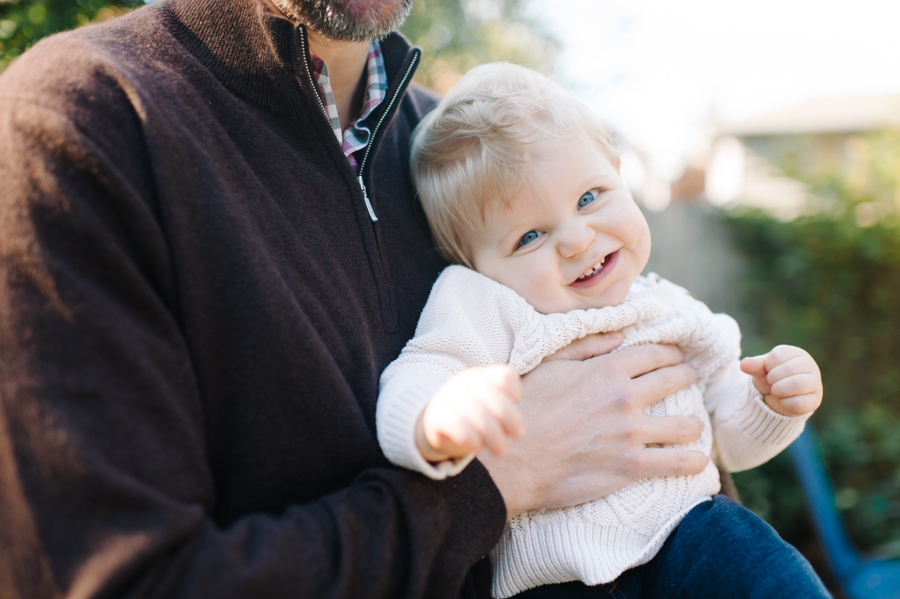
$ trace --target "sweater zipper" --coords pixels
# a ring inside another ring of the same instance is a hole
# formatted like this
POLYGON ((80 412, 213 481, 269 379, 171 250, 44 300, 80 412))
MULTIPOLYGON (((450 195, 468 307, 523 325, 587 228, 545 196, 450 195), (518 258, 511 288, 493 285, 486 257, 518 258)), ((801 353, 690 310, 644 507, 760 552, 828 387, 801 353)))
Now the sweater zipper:
MULTIPOLYGON (((372 131, 359 168, 357 179, 370 220, 373 224, 378 221, 368 194, 365 182, 370 160, 382 129, 407 87, 414 71, 421 58, 421 50, 414 49, 404 74, 372 131)), ((373 225, 370 230, 373 246, 367 246, 374 279, 378 294, 382 321, 385 332, 390 333, 396 332, 396 318, 390 283, 390 271, 384 248, 378 239, 379 228, 373 225)), ((310 85, 315 86, 308 58, 309 48, 306 29, 300 27, 300 42, 306 74, 310 85)), ((329 128, 331 127, 324 104, 316 89, 313 88, 317 102, 329 128)))
MULTIPOLYGON (((360 164, 358 179, 366 208, 372 222, 377 222, 378 220, 368 195, 364 180, 364 169, 367 162, 376 136, 386 117, 390 112, 397 99, 405 90, 407 82, 413 73, 421 55, 420 51, 416 49, 409 66, 400 83, 371 133, 362 162, 360 164)), ((313 86, 317 85, 312 75, 307 58, 309 52, 308 41, 305 29, 301 28, 301 35, 304 66, 309 79, 313 86)), ((327 111, 317 90, 313 90, 322 113, 327 119, 327 111)))
MULTIPOLYGON (((308 42, 305 29, 301 29, 301 34, 303 57, 304 66, 308 77, 313 86, 318 86, 312 75, 309 66, 309 61, 305 58, 309 53, 308 42)), ((362 192, 364 201, 372 222, 378 221, 367 194, 367 192, 361 174, 358 178, 362 192)), ((320 97, 317 89, 315 89, 315 96, 321 109, 321 113, 327 118, 327 111, 320 97)), ((370 145, 374 136, 373 134, 370 138, 370 145)), ((362 167, 359 172, 362 173, 362 167)), ((379 120, 379 125, 382 123, 379 120)), ((332 124, 329 121, 329 126, 332 124)))
MULTIPOLYGON (((309 55, 309 50, 307 37, 305 28, 300 28, 300 34, 302 45, 302 57, 307 76, 313 87, 314 94, 321 109, 321 112, 327 120, 327 111, 319 95, 316 81, 313 77, 309 65, 309 61, 307 58, 309 55)), ((331 126, 330 121, 328 126, 331 126)))
POLYGON ((360 165, 358 179, 363 195, 364 200, 372 222, 377 222, 377 218, 369 199, 364 181, 364 172, 376 137, 386 117, 390 114, 394 104, 398 98, 405 90, 409 79, 415 70, 421 55, 419 50, 415 49, 409 65, 405 73, 386 108, 382 113, 376 125, 372 130, 366 150, 360 165))

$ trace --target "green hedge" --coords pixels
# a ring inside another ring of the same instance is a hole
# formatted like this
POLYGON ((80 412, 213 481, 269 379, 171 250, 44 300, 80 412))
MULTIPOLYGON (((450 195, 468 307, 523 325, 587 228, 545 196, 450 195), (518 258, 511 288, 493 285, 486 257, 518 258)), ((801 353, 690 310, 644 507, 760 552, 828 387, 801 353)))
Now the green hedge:
MULTIPOLYGON (((728 219, 735 238, 748 263, 742 292, 751 326, 759 339, 744 349, 745 356, 763 352, 781 342, 806 348, 821 366, 825 390, 823 405, 812 420, 837 492, 838 503, 854 543, 865 551, 900 555, 900 218, 900 136, 895 132, 883 132, 853 141, 862 145, 861 159, 843 168, 817 173, 793 173, 789 165, 800 163, 787 157, 785 171, 806 181, 817 198, 817 213, 784 223, 757 211, 732 211, 728 219)), ((774 525, 790 541, 801 547, 809 543, 811 528, 800 491, 786 455, 756 470, 736 475, 736 482, 746 504, 774 525)))
POLYGON ((56 32, 73 28, 94 21, 101 21, 118 16, 137 6, 144 5, 143 0, 0 0, 0 71, 4 70, 10 62, 41 38, 56 32))

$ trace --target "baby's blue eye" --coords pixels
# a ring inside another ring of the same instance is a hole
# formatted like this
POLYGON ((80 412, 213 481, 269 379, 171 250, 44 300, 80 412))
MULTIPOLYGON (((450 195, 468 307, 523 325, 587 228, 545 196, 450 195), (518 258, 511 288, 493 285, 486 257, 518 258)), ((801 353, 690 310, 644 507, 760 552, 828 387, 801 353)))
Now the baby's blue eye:
POLYGON ((534 241, 539 237, 539 233, 533 230, 531 230, 521 237, 519 241, 519 247, 523 246, 534 241))
POLYGON ((591 203, 596 199, 598 195, 596 191, 592 190, 592 191, 587 192, 581 196, 578 202, 578 207, 580 208, 585 206, 591 203))

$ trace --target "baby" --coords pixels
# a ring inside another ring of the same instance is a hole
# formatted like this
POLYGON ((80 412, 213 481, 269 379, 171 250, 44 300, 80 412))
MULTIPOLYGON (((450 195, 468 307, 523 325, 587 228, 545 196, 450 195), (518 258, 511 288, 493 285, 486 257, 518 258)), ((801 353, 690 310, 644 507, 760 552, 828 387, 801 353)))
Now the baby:
MULTIPOLYGON (((648 225, 620 176, 616 147, 604 126, 585 106, 543 76, 522 67, 496 63, 479 67, 466 74, 413 134, 411 164, 419 195, 439 248, 452 263, 436 281, 413 338, 382 376, 377 416, 378 440, 391 461, 438 479, 459 473, 483 447, 502 456, 509 440, 526 433, 516 404, 521 391, 519 378, 571 342, 590 334, 621 330, 624 340, 619 349, 647 343, 676 344, 697 373, 695 384, 651 406, 650 414, 695 416, 705 423, 700 440, 686 447, 703 451, 730 472, 755 467, 779 453, 798 436, 811 412, 821 403, 822 387, 818 367, 806 351, 780 345, 767 354, 739 362, 739 330, 731 317, 713 313, 681 288, 654 275, 641 276, 652 247, 648 225)), ((606 497, 574 507, 531 512, 512 518, 492 554, 494 597, 606 597, 615 582, 620 596, 655 596, 643 579, 675 580, 691 587, 665 596, 828 597, 828 593, 802 557, 747 510, 716 495, 720 489, 718 471, 712 460, 701 475, 645 479, 606 497), (732 588, 724 596, 705 581, 728 569, 745 589, 732 588)))

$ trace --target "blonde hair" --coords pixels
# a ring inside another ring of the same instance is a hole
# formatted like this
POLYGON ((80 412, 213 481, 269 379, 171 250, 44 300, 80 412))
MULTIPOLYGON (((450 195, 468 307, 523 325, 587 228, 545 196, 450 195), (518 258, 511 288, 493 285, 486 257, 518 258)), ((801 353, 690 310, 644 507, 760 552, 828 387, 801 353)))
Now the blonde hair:
POLYGON ((450 261, 471 267, 471 235, 484 221, 485 210, 498 205, 508 208, 515 197, 538 187, 531 164, 547 142, 563 143, 574 138, 597 144, 611 158, 618 156, 618 149, 608 129, 587 107, 546 77, 527 68, 506 63, 493 63, 476 67, 463 76, 433 111, 424 118, 413 132, 411 145, 411 172, 424 210, 440 251, 450 261))

